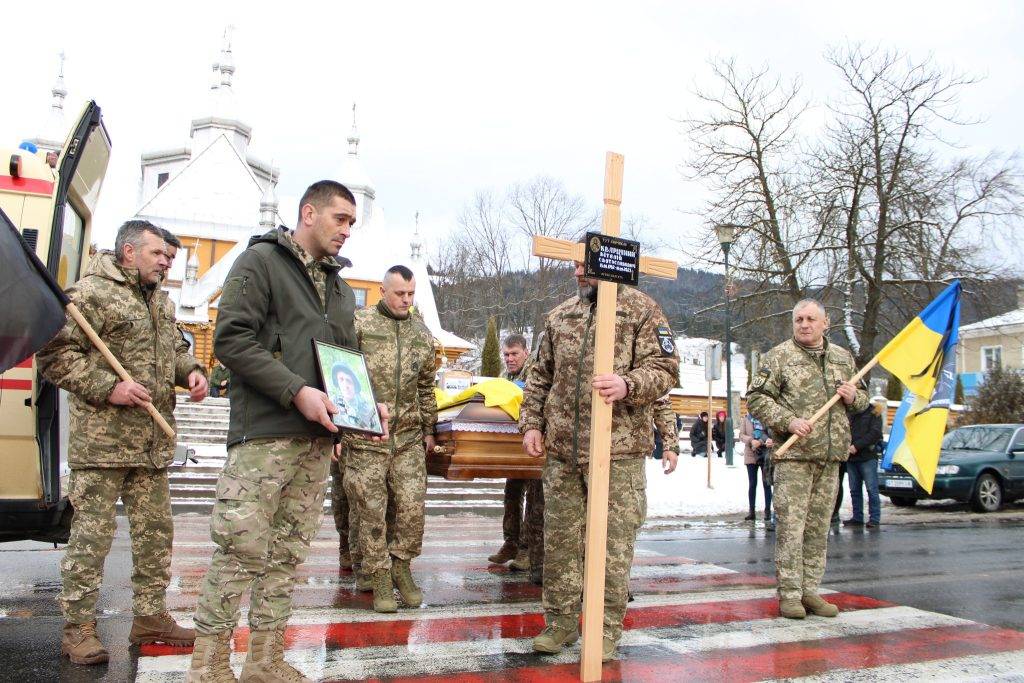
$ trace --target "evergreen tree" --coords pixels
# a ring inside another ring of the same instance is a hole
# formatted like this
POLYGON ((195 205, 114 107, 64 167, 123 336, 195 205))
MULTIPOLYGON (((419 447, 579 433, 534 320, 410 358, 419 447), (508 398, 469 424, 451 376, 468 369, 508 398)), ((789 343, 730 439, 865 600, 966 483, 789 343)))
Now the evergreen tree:
POLYGON ((968 400, 967 409, 959 423, 963 424, 984 424, 1015 423, 1024 421, 1024 376, 1014 370, 1005 370, 996 365, 985 375, 984 382, 979 386, 975 395, 968 400))
POLYGON ((481 368, 480 375, 488 377, 497 377, 501 375, 502 368, 497 329, 494 317, 490 317, 488 320, 487 332, 481 358, 481 368))

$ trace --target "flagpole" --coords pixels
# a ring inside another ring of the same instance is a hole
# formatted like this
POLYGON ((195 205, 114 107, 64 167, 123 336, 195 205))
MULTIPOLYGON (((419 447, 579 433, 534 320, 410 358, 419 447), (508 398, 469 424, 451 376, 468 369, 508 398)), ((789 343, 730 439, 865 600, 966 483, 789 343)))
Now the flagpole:
MULTIPOLYGON (((831 408, 841 397, 837 392, 831 399, 814 413, 808 420, 812 426, 823 416, 828 412, 831 408)), ((849 380, 849 383, 855 384, 861 380, 879 361, 879 355, 877 354, 868 363, 849 380)), ((781 447, 774 452, 776 456, 784 454, 800 437, 796 434, 792 434, 781 447)))
MULTIPOLYGON (((74 304, 69 302, 65 308, 70 316, 82 330, 90 341, 100 352, 121 379, 128 382, 135 382, 130 375, 97 334, 90 324, 74 304)), ((152 418, 171 439, 175 439, 177 435, 161 414, 151 402, 147 402, 142 405, 149 413, 152 418)))

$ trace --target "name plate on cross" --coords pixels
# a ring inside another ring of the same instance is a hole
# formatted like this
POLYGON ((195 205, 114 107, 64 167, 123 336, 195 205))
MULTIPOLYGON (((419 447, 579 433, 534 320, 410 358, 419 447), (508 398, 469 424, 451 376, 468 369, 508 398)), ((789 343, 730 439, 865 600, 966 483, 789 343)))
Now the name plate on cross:
POLYGON ((640 264, 640 242, 595 232, 587 232, 585 241, 586 245, 584 264, 585 276, 592 278, 635 286, 639 284, 640 264))

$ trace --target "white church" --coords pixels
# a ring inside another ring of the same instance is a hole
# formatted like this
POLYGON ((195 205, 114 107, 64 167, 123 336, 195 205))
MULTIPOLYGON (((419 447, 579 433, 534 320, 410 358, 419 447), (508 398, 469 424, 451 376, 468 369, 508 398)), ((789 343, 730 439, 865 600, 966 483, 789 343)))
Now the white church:
MULTIPOLYGON (((248 153, 253 129, 243 122, 236 106, 231 83, 235 69, 228 36, 218 58, 213 65, 208 111, 192 121, 188 139, 179 147, 146 152, 142 155, 137 218, 148 220, 176 234, 183 243, 164 286, 177 307, 177 318, 193 343, 196 356, 209 365, 213 360, 212 333, 223 282, 236 258, 247 248, 249 239, 281 225, 275 189, 281 170, 248 153)), ((347 186, 357 199, 357 222, 341 254, 353 263, 340 274, 353 287, 359 306, 374 305, 379 299, 379 281, 389 267, 400 263, 412 269, 419 284, 415 304, 433 334, 438 352, 451 361, 475 345, 441 328, 418 230, 411 240, 396 239, 396 231, 389 231, 374 185, 359 156, 359 140, 353 104, 353 121, 346 154, 333 178, 347 186)))

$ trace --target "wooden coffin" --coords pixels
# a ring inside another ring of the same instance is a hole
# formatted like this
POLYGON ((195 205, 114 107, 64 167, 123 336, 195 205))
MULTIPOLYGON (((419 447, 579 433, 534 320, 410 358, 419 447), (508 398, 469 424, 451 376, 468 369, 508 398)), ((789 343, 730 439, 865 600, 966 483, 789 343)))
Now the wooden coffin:
POLYGON ((471 480, 477 478, 499 478, 540 479, 544 458, 532 458, 524 453, 517 422, 499 408, 487 408, 481 398, 440 412, 436 431, 437 448, 434 453, 428 453, 426 462, 428 474, 443 477, 449 480, 471 480))

